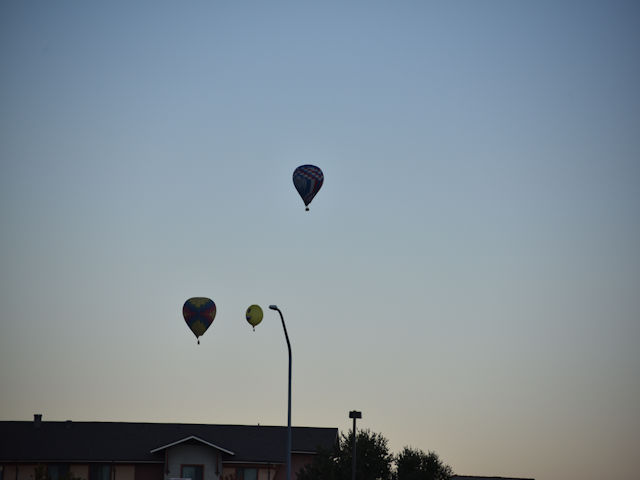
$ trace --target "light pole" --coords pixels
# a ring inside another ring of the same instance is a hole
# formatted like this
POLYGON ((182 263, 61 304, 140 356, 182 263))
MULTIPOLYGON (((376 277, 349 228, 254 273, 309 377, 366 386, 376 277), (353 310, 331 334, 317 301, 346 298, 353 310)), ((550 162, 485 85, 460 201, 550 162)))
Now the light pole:
POLYGON ((352 460, 352 480, 355 480, 356 476, 356 419, 362 418, 362 412, 354 410, 349 412, 349 418, 353 418, 353 437, 352 460))
POLYGON ((289 366, 288 369, 288 405, 287 428, 287 446, 286 469, 286 480, 291 480, 291 458, 292 442, 291 419, 291 389, 292 367, 292 360, 291 347, 282 313, 276 305, 269 305, 269 308, 278 312, 280 316, 285 336, 288 349, 289 366))

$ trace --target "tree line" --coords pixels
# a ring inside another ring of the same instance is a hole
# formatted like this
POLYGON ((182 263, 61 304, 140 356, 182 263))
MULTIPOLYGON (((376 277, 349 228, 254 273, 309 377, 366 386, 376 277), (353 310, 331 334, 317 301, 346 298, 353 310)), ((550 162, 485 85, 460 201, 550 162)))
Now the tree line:
MULTIPOLYGON (((395 455, 390 452, 387 439, 382 435, 365 429, 357 431, 356 446, 356 480, 448 480, 453 474, 452 468, 442 462, 436 453, 432 451, 427 452, 407 446, 403 448, 401 452, 395 455)), ((298 474, 298 480, 352 480, 352 464, 353 434, 351 429, 347 434, 341 433, 335 446, 330 450, 321 449, 315 457, 313 462, 304 467, 298 474)))

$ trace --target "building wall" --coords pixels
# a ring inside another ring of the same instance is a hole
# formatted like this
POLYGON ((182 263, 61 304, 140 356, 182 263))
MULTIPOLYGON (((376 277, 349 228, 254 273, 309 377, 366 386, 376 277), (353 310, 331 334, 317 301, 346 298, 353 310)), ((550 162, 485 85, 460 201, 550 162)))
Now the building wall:
POLYGON ((163 480, 164 470, 164 464, 136 464, 135 467, 134 480, 163 480))
POLYGON ((22 465, 18 467, 18 474, 15 478, 18 480, 32 480, 35 476, 35 469, 36 465, 22 465))
POLYGON ((4 465, 3 468, 3 480, 15 480, 16 476, 16 468, 18 468, 14 465, 4 465))
POLYGON ((87 480, 89 476, 89 466, 87 465, 75 464, 71 464, 69 468, 70 473, 73 477, 80 478, 84 480, 87 480))
MULTIPOLYGON (((246 464, 245 467, 250 468, 256 468, 257 472, 258 480, 275 480, 280 477, 277 476, 278 466, 272 465, 267 467, 263 466, 258 466, 250 464, 246 464)), ((237 480, 237 476, 236 469, 242 467, 230 466, 228 465, 224 467, 222 476, 220 480, 237 480)), ((280 478, 285 479, 286 473, 282 473, 280 478)), ((285 471, 281 468, 282 472, 285 471)))
MULTIPOLYGON (((113 464, 112 480, 162 480, 162 465, 153 465, 113 464), (136 471, 139 469, 145 471, 149 471, 151 475, 139 476, 136 471)), ((3 465, 3 471, 2 480, 35 480, 35 474, 36 464, 19 464, 17 465, 3 465)), ((89 465, 85 464, 69 464, 69 472, 72 477, 87 480, 89 479, 89 465)), ((41 465, 47 465, 46 462, 41 465)))
POLYGON ((123 465, 117 465, 114 467, 115 473, 114 471, 115 480, 135 480, 135 466, 133 465, 121 464, 123 465))
POLYGON ((181 465, 203 465, 203 480, 219 480, 222 470, 222 464, 221 457, 218 451, 211 447, 203 445, 196 445, 190 444, 188 445, 179 445, 169 448, 167 452, 168 462, 167 460, 168 473, 165 473, 165 480, 172 478, 182 478, 181 465))
MULTIPOLYGON (((272 471, 271 480, 286 480, 286 464, 281 464, 283 465, 279 465, 272 471)), ((296 476, 293 472, 293 467, 292 470, 292 476, 295 480, 296 476)))
MULTIPOLYGON (((242 466, 250 468, 258 468, 258 480, 286 480, 286 464, 275 464, 268 467, 248 463, 242 466)), ((305 466, 313 461, 315 455, 311 454, 300 454, 294 453, 292 456, 292 465, 291 463, 292 478, 297 479, 298 472, 305 466)), ((227 464, 224 468, 221 480, 236 480, 236 466, 232 466, 227 464)))
POLYGON ((292 454, 292 464, 291 469, 293 478, 297 478, 298 472, 307 465, 313 462, 315 455, 309 454, 292 454))
MULTIPOLYGON (((203 480, 224 480, 236 478, 236 467, 227 465, 223 468, 220 452, 213 448, 205 445, 184 444, 172 447, 167 451, 168 463, 167 461, 168 472, 164 472, 164 464, 115 464, 112 474, 111 480, 166 480, 182 477, 181 465, 203 465, 203 480)), ((20 465, 3 465, 3 471, 2 480, 34 480, 35 464, 24 464, 20 465)), ((258 480, 284 480, 286 476, 286 465, 273 465, 269 466, 247 464, 243 466, 251 468, 258 468, 258 480)), ((295 480, 299 471, 307 464, 313 461, 314 455, 298 454, 292 454, 292 476, 295 480)), ((89 480, 89 466, 85 464, 70 464, 69 469, 72 476, 84 480, 89 480)))
MULTIPOLYGON (((305 454, 293 453, 291 457, 291 470, 293 479, 297 479, 299 471, 307 465, 312 463, 315 455, 311 454, 305 454)), ((286 480, 286 466, 284 463, 283 465, 279 465, 275 472, 272 470, 271 476, 271 480, 286 480)))
POLYGON ((275 466, 269 466, 271 467, 260 468, 258 472, 258 480, 274 480, 275 478, 276 471, 277 467, 275 466))
POLYGON ((3 465, 3 480, 33 480, 35 477, 35 472, 36 464, 19 464, 15 465, 3 465))

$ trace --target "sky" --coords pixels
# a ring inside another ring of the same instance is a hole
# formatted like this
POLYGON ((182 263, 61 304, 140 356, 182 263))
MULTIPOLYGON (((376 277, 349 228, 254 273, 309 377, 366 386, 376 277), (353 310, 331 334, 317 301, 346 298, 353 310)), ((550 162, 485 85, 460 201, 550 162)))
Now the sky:
POLYGON ((293 349, 292 424, 350 429, 349 410, 362 410, 358 426, 386 436, 392 453, 408 446, 434 452, 458 474, 532 477, 538 480, 637 479, 640 432, 640 6, 636 1, 322 1, 59 2, 6 0, 0 6, 0 420, 29 420, 38 412, 45 420, 166 422, 286 425, 287 349, 278 315, 267 307, 276 303, 283 312, 293 349), (180 314, 185 299, 208 296, 218 305, 216 319, 198 344, 180 314), (307 212, 292 183, 292 171, 301 164, 315 164, 324 171, 325 183, 307 212), (264 321, 253 332, 243 316, 251 303, 265 309, 264 321))

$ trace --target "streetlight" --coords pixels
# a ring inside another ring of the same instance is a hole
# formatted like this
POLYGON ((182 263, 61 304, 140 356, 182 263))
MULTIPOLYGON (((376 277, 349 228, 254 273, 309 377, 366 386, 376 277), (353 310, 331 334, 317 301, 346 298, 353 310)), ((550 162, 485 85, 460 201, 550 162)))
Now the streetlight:
POLYGON ((292 442, 291 419, 291 389, 292 367, 292 360, 291 347, 282 313, 276 305, 269 305, 269 308, 278 312, 280 316, 285 336, 288 349, 289 366, 288 371, 288 403, 287 436, 286 480, 291 480, 291 458, 292 442))
POLYGON ((353 418, 353 439, 352 462, 352 480, 355 480, 356 476, 356 419, 362 418, 362 412, 354 410, 349 412, 349 418, 353 418))

